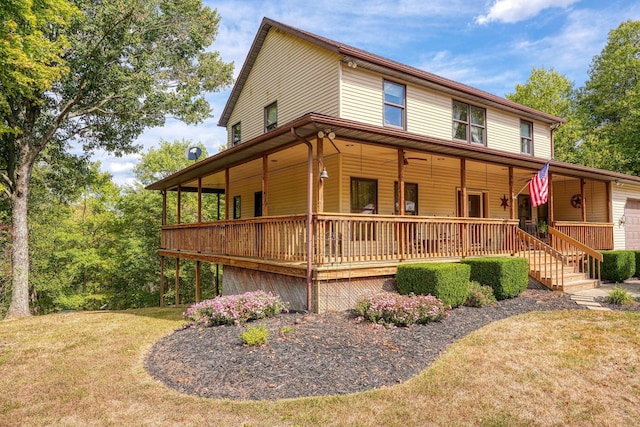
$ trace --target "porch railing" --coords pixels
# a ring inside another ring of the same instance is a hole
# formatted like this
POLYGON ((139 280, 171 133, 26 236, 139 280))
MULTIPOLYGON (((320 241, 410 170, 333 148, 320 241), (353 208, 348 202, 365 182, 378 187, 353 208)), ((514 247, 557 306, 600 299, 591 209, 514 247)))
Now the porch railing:
POLYGON ((538 239, 534 236, 518 228, 517 235, 518 250, 516 252, 519 256, 527 259, 529 263, 529 274, 549 288, 554 289, 558 288, 562 289, 564 285, 565 268, 567 265, 567 258, 558 250, 538 239))
POLYGON ((591 248, 598 250, 610 250, 614 248, 613 233, 613 223, 589 223, 579 222, 555 221, 552 227, 573 239, 591 248))
POLYGON ((354 262, 459 257, 474 255, 505 254, 513 253, 515 246, 515 237, 518 221, 504 220, 428 217, 407 217, 375 215, 343 214, 319 214, 314 216, 315 263, 319 265, 329 263, 350 263, 354 262))
POLYGON ((585 244, 558 230, 553 228, 549 228, 550 240, 553 247, 564 255, 567 259, 568 264, 572 265, 576 272, 585 273, 590 278, 600 281, 601 277, 601 264, 603 260, 603 255, 599 252, 585 244))
MULTIPOLYGON (((432 217, 409 217, 351 214, 315 214, 313 218, 313 260, 316 265, 373 261, 395 261, 411 259, 460 257, 474 255, 509 254, 514 252, 518 220, 473 219, 432 217)), ((294 215, 190 224, 170 225, 162 227, 161 249, 191 251, 227 256, 259 258, 285 262, 306 260, 306 235, 307 220, 306 215, 294 215)))

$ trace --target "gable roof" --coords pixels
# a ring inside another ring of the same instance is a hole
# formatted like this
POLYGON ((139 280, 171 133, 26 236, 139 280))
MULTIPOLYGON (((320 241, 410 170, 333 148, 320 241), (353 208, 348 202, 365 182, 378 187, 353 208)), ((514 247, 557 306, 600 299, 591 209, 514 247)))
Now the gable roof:
POLYGON ((565 122, 564 119, 525 106, 495 95, 449 79, 379 56, 351 46, 302 30, 281 23, 265 17, 262 22, 236 81, 217 125, 226 127, 232 112, 251 71, 269 31, 274 28, 297 37, 342 56, 344 62, 350 62, 360 67, 416 84, 447 93, 455 97, 477 102, 520 115, 545 122, 551 125, 565 122))

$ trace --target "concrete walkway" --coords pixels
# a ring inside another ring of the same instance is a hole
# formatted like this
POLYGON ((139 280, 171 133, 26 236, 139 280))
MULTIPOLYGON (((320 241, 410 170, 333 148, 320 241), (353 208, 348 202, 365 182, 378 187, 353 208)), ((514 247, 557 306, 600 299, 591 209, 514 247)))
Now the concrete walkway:
POLYGON ((607 297, 611 291, 617 287, 624 289, 634 298, 636 299, 640 298, 640 279, 634 278, 625 281, 622 283, 602 283, 600 287, 596 288, 572 292, 569 293, 571 299, 580 305, 586 306, 589 309, 594 310, 609 311, 609 308, 603 307, 598 303, 594 301, 596 297, 607 297))

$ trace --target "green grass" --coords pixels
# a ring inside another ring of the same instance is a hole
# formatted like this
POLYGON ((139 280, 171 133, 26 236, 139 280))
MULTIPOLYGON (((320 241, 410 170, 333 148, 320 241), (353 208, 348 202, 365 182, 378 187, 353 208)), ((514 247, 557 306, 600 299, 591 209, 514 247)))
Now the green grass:
POLYGON ((51 315, 0 323, 0 425, 38 426, 43 425, 167 425, 280 426, 348 425, 359 426, 453 425, 595 425, 636 425, 640 412, 640 314, 623 312, 563 311, 533 313, 493 323, 458 341, 430 367, 408 382, 392 387, 350 395, 261 402, 240 402, 200 398, 183 395, 152 379, 143 368, 144 357, 154 342, 182 325, 181 314, 184 308, 169 308, 108 312, 85 312, 51 315))

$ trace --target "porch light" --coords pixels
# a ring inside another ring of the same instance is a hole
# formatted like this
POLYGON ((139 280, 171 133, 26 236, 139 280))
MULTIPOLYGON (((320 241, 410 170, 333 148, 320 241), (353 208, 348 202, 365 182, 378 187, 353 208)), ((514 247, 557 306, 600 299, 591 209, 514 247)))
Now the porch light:
POLYGON ((323 168, 323 169, 320 174, 320 179, 328 179, 329 177, 328 173, 327 172, 326 168, 323 168))

